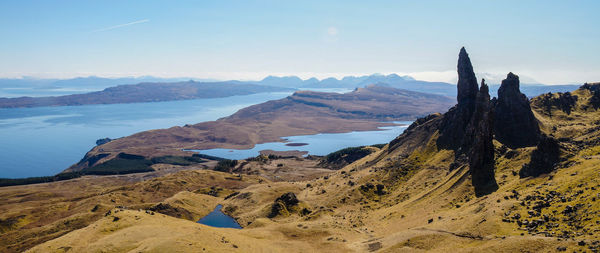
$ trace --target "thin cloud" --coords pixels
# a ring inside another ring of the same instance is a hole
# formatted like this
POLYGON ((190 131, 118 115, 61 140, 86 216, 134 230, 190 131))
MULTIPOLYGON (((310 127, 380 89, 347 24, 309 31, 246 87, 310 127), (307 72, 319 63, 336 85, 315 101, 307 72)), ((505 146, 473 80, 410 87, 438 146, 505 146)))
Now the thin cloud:
POLYGON ((328 35, 332 36, 336 36, 338 33, 338 32, 337 28, 332 26, 333 27, 329 27, 327 31, 328 35))
POLYGON ((111 30, 119 28, 133 25, 138 24, 145 23, 151 21, 148 19, 142 19, 144 20, 140 20, 128 23, 115 25, 113 26, 103 28, 92 31, 93 32, 99 32, 111 30))

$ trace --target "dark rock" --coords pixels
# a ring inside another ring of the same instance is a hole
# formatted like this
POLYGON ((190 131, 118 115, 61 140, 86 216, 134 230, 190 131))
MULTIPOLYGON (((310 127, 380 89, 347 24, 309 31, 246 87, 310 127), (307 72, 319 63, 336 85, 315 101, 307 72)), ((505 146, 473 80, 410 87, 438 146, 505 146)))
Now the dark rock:
POLYGON ((594 109, 596 109, 600 108, 600 83, 585 83, 581 88, 581 89, 585 89, 590 91, 592 93, 592 97, 590 98, 589 103, 594 109))
POLYGON ((535 98, 535 102, 531 101, 539 108, 542 108, 544 113, 552 117, 552 110, 555 108, 564 112, 569 115, 574 108, 578 98, 577 96, 573 95, 569 92, 563 93, 559 92, 558 97, 554 97, 552 93, 543 94, 535 98))
POLYGON ((460 51, 457 67, 458 77, 457 90, 458 88, 457 101, 458 103, 445 114, 440 127, 440 135, 437 142, 438 146, 456 150, 463 146, 463 142, 466 128, 470 121, 472 115, 475 110, 475 104, 477 99, 477 95, 479 91, 475 74, 468 55, 463 47, 460 51))
POLYGON ((519 85, 519 77, 510 72, 503 81, 498 91, 498 99, 494 101, 494 133, 497 140, 512 149, 517 148, 532 146, 537 144, 540 134, 539 126, 537 121, 532 112, 528 98, 524 94, 520 92, 519 85))
POLYGON ((299 201, 294 193, 290 192, 288 192, 277 198, 272 205, 270 214, 268 216, 269 218, 273 218, 283 213, 288 212, 290 208, 298 204, 300 202, 299 201))
POLYGON ((104 138, 102 139, 98 139, 96 142, 96 144, 97 146, 105 144, 113 140, 109 138, 104 138))
POLYGON ((283 195, 276 199, 276 201, 280 201, 284 203, 287 206, 291 206, 295 205, 299 203, 299 201, 296 196, 293 192, 289 192, 284 194, 283 195))
POLYGON ((477 96, 478 90, 477 78, 476 77, 469 57, 464 47, 462 47, 459 54, 458 64, 457 65, 458 78, 457 89, 458 87, 457 98, 458 104, 466 104, 473 103, 477 96))
POLYGON ((493 135, 493 116, 490 107, 490 99, 488 87, 483 79, 478 94, 477 92, 476 106, 469 125, 466 130, 467 137, 465 141, 473 143, 465 147, 470 147, 469 158, 469 166, 472 178, 472 183, 475 188, 476 195, 479 196, 485 195, 499 189, 494 176, 494 156, 493 135))
POLYGON ((382 195, 385 194, 384 188, 385 186, 381 184, 377 184, 376 187, 376 191, 374 192, 378 195, 382 195))
POLYGON ((494 115, 490 99, 488 87, 483 80, 480 88, 478 88, 476 78, 469 57, 463 47, 460 52, 457 68, 459 80, 457 86, 458 92, 457 99, 459 103, 444 114, 439 127, 439 136, 437 142, 438 147, 444 149, 451 149, 455 151, 455 160, 451 167, 456 168, 468 163, 474 188, 477 196, 481 196, 494 191, 498 188, 494 175, 494 148, 493 143, 494 115))
POLYGON ((577 209, 575 209, 577 208, 570 205, 567 205, 563 211, 563 214, 570 214, 576 212, 577 209))
POLYGON ((557 140, 551 137, 544 135, 542 135, 536 148, 532 153, 530 162, 522 167, 519 173, 521 178, 533 176, 534 177, 547 173, 551 172, 554 168, 555 164, 559 162, 560 158, 560 146, 557 140))

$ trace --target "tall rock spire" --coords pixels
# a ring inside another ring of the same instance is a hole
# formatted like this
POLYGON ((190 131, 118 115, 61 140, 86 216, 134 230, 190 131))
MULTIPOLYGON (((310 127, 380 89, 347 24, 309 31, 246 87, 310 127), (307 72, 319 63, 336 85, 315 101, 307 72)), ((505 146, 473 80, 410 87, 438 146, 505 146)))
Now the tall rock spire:
POLYGON ((458 88, 457 104, 445 114, 439 127, 439 136, 437 142, 438 147, 455 150, 455 165, 462 165, 468 163, 473 185, 476 195, 481 196, 494 191, 498 188, 495 178, 495 168, 493 138, 493 127, 494 121, 492 107, 489 94, 489 89, 483 79, 479 89, 474 71, 467 53, 463 46, 460 51, 457 68, 458 76, 457 90, 458 88))
POLYGON ((458 80, 457 87, 458 91, 457 96, 457 105, 450 109, 446 114, 442 123, 440 134, 437 143, 440 147, 454 150, 459 149, 462 145, 464 140, 465 130, 470 121, 472 115, 475 109, 475 104, 478 91, 479 91, 477 82, 470 59, 464 47, 461 47, 457 66, 458 80))
POLYGON ((488 194, 498 189, 497 183, 495 179, 495 167, 493 137, 493 124, 494 120, 490 102, 489 89, 482 78, 481 87, 476 95, 475 109, 468 127, 466 131, 466 148, 468 148, 468 159, 472 180, 476 195, 480 196, 488 194))
POLYGON ((476 77, 469 57, 464 47, 462 47, 459 54, 458 65, 457 63, 458 81, 457 85, 458 91, 457 96, 458 106, 467 105, 472 106, 472 104, 475 100, 477 95, 478 90, 478 86, 476 77))

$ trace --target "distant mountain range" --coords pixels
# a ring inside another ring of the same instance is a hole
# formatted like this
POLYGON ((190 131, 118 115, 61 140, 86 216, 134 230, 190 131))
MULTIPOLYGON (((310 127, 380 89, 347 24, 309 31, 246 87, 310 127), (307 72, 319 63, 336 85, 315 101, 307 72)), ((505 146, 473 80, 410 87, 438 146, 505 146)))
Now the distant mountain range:
MULTIPOLYGON (((19 78, 0 78, 0 89, 5 88, 22 88, 47 89, 71 88, 92 89, 101 90, 110 87, 128 84, 135 84, 145 82, 177 82, 191 80, 191 78, 162 78, 149 76, 135 77, 109 78, 93 76, 87 77, 79 77, 68 79, 42 79, 29 77, 19 78)), ((217 81, 212 79, 193 79, 196 81, 204 81, 206 82, 217 81)))
MULTIPOLYGON (((413 91, 429 93, 454 97, 456 96, 456 85, 444 82, 432 82, 417 80, 409 76, 400 76, 396 74, 383 75, 381 74, 372 74, 374 75, 356 76, 348 76, 338 79, 332 77, 321 80, 314 78, 303 80, 296 76, 287 76, 283 77, 269 76, 262 80, 253 83, 274 86, 293 88, 351 88, 364 87, 371 84, 376 84, 379 86, 384 86, 413 91)), ((533 84, 521 84, 521 91, 528 96, 531 97, 550 92, 567 92, 578 88, 580 85, 555 85, 533 84)), ((498 84, 494 84, 490 86, 491 96, 496 96, 497 89, 501 86, 498 84)))
POLYGON ((36 97, 0 98, 0 108, 40 107, 45 106, 70 106, 92 104, 106 104, 129 103, 152 102, 194 99, 205 98, 215 98, 269 92, 292 91, 292 89, 281 87, 276 87, 252 84, 242 84, 234 82, 205 82, 185 81, 187 82, 163 83, 143 83, 132 85, 121 85, 114 87, 107 88, 101 91, 97 91, 83 94, 78 94, 50 97, 36 97))
MULTIPOLYGON (((304 80, 296 76, 286 76, 282 77, 270 76, 258 81, 216 81, 208 79, 198 79, 193 81, 187 78, 158 78, 149 76, 143 77, 110 78, 96 77, 82 77, 64 80, 27 78, 17 79, 0 79, 0 91, 23 88, 41 90, 68 89, 62 93, 36 93, 47 97, 43 98, 0 99, 1 107, 21 107, 59 105, 141 102, 156 101, 162 101, 211 97, 211 95, 198 93, 184 94, 185 90, 189 92, 190 86, 182 85, 187 82, 193 86, 201 85, 202 91, 210 93, 217 97, 231 96, 226 94, 238 95, 281 90, 274 88, 299 89, 344 88, 351 89, 365 87, 372 84, 406 90, 455 97, 456 93, 456 85, 443 82, 432 82, 417 80, 409 76, 373 74, 361 76, 348 76, 338 79, 331 77, 320 80, 314 77, 304 80), (145 88, 151 88, 161 92, 148 90, 141 92, 145 88), (115 96, 116 91, 128 92, 115 96), (128 93, 135 89, 134 96, 128 93), (96 91, 90 93, 80 94, 88 91, 96 91), (57 96, 55 95, 74 94, 65 96, 57 96), (93 99, 101 99, 96 102, 92 102, 93 99), (113 94, 110 98, 104 95, 113 94), (181 91, 174 90, 182 87, 181 91)), ((531 97, 550 92, 565 92, 576 89, 579 85, 559 85, 521 84, 521 91, 528 96, 531 97)), ((495 96, 499 85, 490 85, 490 96, 495 96)), ((35 96, 26 94, 18 96, 35 96)))

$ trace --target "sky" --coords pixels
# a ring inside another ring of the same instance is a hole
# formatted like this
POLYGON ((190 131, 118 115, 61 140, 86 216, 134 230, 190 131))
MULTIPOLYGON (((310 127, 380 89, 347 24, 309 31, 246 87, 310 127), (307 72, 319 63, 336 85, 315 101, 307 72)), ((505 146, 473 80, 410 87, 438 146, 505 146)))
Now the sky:
POLYGON ((476 72, 501 77, 510 71, 541 83, 558 84, 600 81, 600 1, 533 1, 400 1, 207 1, 110 1, 62 1, 2 0, 0 4, 0 77, 15 78, 25 76, 44 78, 66 78, 91 75, 107 77, 135 76, 186 77, 224 79, 257 80, 269 75, 295 75, 305 78, 314 76, 318 78, 379 73, 407 74, 421 80, 438 81, 456 81, 456 62, 460 47, 465 46, 470 55, 476 72))

